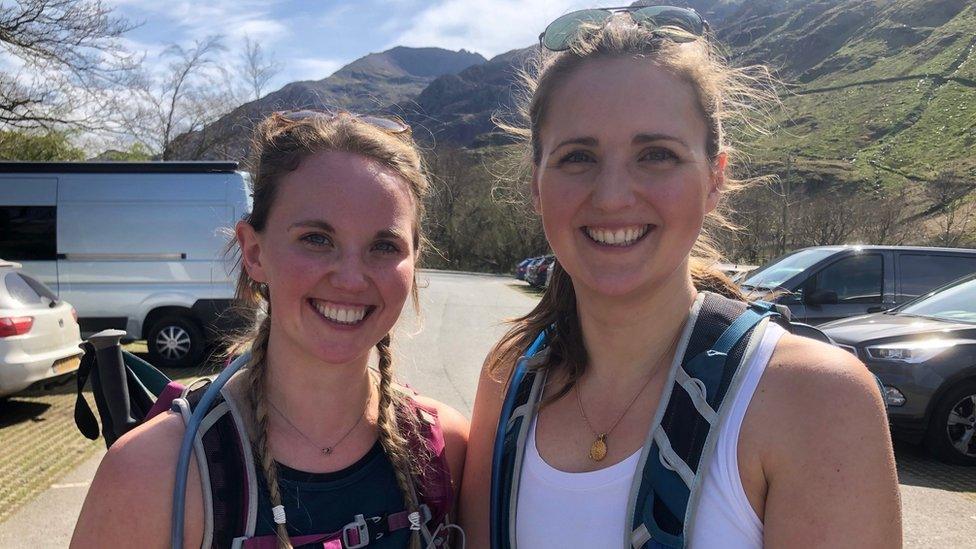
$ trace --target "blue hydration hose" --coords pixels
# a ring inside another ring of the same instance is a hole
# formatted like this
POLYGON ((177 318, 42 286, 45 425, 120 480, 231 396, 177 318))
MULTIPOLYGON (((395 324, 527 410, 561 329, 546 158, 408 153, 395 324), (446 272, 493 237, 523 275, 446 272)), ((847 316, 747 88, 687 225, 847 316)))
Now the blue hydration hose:
POLYGON ((526 352, 518 361, 509 381, 509 388, 502 409, 497 427, 493 451, 490 491, 491 524, 490 529, 492 536, 491 547, 497 547, 500 540, 494 539, 500 534, 496 532, 495 526, 500 511, 498 507, 501 503, 501 483, 498 476, 504 451, 504 442, 509 420, 512 414, 517 391, 512 390, 519 385, 526 372, 528 359, 535 355, 546 342, 547 330, 543 330, 537 337, 526 352))
POLYGON ((189 465, 195 440, 201 424, 223 387, 234 374, 247 363, 250 357, 250 353, 246 353, 230 363, 207 388, 187 423, 178 458, 173 496, 173 503, 171 529, 171 542, 173 549, 182 549, 183 542, 186 488, 189 465))

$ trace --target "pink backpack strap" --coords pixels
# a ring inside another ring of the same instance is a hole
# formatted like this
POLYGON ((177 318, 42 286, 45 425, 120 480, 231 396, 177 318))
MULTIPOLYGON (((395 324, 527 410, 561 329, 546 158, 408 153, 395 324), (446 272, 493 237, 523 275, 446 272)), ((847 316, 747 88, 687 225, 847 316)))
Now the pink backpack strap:
POLYGON ((418 488, 421 503, 426 504, 431 510, 432 520, 431 524, 441 523, 453 508, 454 502, 454 488, 447 459, 445 440, 436 408, 420 403, 416 399, 408 397, 405 402, 418 419, 419 439, 410 441, 416 455, 428 455, 428 461, 424 465, 418 488))

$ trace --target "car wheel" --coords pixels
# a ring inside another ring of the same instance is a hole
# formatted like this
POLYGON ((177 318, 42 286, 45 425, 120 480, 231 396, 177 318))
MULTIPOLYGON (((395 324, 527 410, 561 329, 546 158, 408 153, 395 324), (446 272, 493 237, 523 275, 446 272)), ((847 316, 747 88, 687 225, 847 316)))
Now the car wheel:
POLYGON ((935 410, 926 438, 928 448, 940 459, 949 463, 976 466, 976 382, 970 380, 950 390, 939 402, 935 410))
POLYGON ((204 355, 206 344, 203 331, 195 320, 186 316, 176 315, 170 315, 162 318, 155 322, 148 333, 147 344, 150 360, 154 365, 162 367, 189 367, 196 366, 204 355))

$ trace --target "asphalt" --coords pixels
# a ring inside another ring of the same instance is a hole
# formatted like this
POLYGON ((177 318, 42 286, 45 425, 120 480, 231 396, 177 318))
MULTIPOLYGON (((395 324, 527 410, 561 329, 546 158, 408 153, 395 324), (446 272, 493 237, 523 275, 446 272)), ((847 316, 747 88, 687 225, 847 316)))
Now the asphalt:
MULTIPOLYGON (((394 339, 399 375, 421 393, 437 398, 470 416, 478 376, 484 356, 505 329, 503 320, 526 312, 536 303, 536 297, 524 284, 505 277, 483 276, 425 271, 421 275, 421 304, 419 317, 410 307, 403 315, 394 339)), ((938 463, 912 447, 897 445, 896 452, 899 468, 906 547, 976 547, 976 468, 953 467, 938 463)), ((89 484, 103 453, 100 452, 66 475, 0 525, 0 548, 49 548, 66 547, 89 484)))

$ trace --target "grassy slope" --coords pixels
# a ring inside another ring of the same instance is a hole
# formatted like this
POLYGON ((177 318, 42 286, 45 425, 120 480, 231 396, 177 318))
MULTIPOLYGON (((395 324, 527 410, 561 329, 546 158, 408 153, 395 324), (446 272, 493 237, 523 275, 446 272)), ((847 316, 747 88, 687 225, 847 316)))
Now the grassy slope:
MULTIPOLYGON (((757 160, 762 164, 779 163, 792 151, 799 166, 815 172, 825 165, 832 167, 827 179, 895 184, 928 179, 943 169, 961 168, 976 175, 976 40, 971 32, 976 28, 976 7, 970 5, 947 22, 935 27, 909 27, 898 20, 906 17, 905 11, 924 9, 927 1, 901 0, 882 8, 878 19, 862 34, 855 35, 819 66, 835 68, 799 85, 784 101, 785 110, 779 121, 782 128, 757 143, 757 160), (904 45, 925 35, 924 39, 913 45, 904 45)), ((816 75, 818 66, 809 72, 816 75)))

